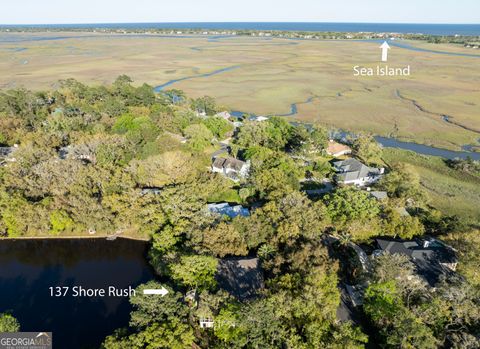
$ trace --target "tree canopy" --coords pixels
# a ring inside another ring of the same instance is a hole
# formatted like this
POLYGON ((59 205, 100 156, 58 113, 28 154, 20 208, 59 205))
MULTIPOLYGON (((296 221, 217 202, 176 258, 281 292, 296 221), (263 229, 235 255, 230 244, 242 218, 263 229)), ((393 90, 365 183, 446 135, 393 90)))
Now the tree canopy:
MULTIPOLYGON (((103 348, 125 348, 363 348, 368 341, 392 348, 474 348, 479 346, 478 232, 472 232, 455 217, 446 216, 430 207, 423 192, 419 175, 409 166, 399 165, 389 169, 376 188, 387 192, 388 198, 379 202, 366 189, 351 187, 328 188, 325 184, 334 174, 325 150, 329 134, 323 126, 294 124, 282 116, 245 122, 240 126, 215 115, 223 109, 210 97, 190 99, 179 89, 155 93, 150 85, 134 85, 129 76, 120 76, 111 86, 87 86, 72 79, 63 81, 57 90, 35 92, 19 89, 0 92, 0 146, 11 147, 12 155, 0 165, 0 232, 2 236, 85 236, 116 233, 150 239, 149 260, 161 281, 151 281, 137 288, 137 296, 130 299, 132 310, 128 327, 117 331, 105 339, 103 348), (340 286, 353 281, 347 275, 349 258, 342 255, 351 242, 370 244, 374 237, 383 236, 410 239, 425 234, 442 235, 456 248, 460 258, 459 273, 431 288, 419 276, 411 260, 397 255, 375 257, 372 268, 361 275, 365 293, 363 310, 374 335, 366 336, 357 324, 337 320, 337 310, 342 300, 340 286), (258 271, 263 283, 254 298, 241 299, 219 282, 219 262, 258 257, 258 271), (212 159, 227 148, 227 156, 250 162, 249 175, 236 182, 211 170, 212 159), (232 217, 210 213, 208 203, 239 205, 249 213, 232 217), (143 288, 165 288, 170 292, 163 298, 142 295, 143 288), (201 328, 200 318, 214 318, 214 330, 201 328), (307 188, 320 188, 328 193, 307 196, 307 188), (401 214, 398 209, 406 206, 410 215, 401 214), (218 143, 228 137, 228 146, 218 143)), ((369 163, 381 162, 382 151, 372 136, 356 138, 353 145, 355 156, 369 163)), ((3 314, 0 318, 0 330, 18 330, 18 323, 11 315, 3 314)), ((449 164, 465 174, 475 177, 473 163, 456 162, 449 164)))

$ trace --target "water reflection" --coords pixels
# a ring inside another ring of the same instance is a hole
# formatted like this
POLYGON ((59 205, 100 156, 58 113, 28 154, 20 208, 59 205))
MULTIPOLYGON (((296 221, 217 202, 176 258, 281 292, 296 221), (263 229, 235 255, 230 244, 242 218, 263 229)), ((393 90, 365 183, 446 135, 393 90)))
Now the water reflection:
POLYGON ((120 288, 134 287, 153 278, 153 274, 145 258, 147 247, 147 243, 120 239, 113 241, 106 241, 102 239, 70 240, 0 240, 0 312, 10 311, 19 319, 23 331, 52 331, 56 348, 98 348, 104 337, 112 333, 114 329, 128 325, 130 306, 127 298, 119 298, 115 297, 77 298, 71 296, 63 297, 51 297, 49 287, 54 286, 82 286, 86 288, 107 288, 111 285, 120 288))

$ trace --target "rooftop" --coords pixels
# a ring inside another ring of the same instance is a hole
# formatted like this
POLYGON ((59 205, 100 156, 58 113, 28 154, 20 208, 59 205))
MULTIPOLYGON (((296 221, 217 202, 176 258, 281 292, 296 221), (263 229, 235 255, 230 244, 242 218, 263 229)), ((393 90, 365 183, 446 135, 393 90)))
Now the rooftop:
POLYGON ((246 163, 246 162, 234 158, 228 157, 230 158, 222 158, 218 157, 214 159, 212 166, 216 168, 225 169, 232 169, 236 171, 241 171, 241 170, 246 163))
POLYGON ((327 147, 326 151, 328 155, 344 154, 351 153, 351 148, 346 145, 340 143, 333 140, 330 140, 327 147))
POLYGON ((239 215, 245 217, 250 215, 250 213, 248 209, 240 205, 230 205, 229 203, 223 202, 225 203, 219 203, 209 204, 207 205, 208 209, 211 213, 215 213, 229 216, 230 218, 234 218, 239 215))
POLYGON ((433 286, 437 283, 441 275, 445 275, 452 272, 442 265, 448 264, 455 264, 457 260, 454 250, 448 246, 433 238, 410 240, 407 241, 387 238, 376 239, 378 247, 383 251, 392 254, 398 254, 408 256, 416 266, 418 273, 422 276, 433 286))
POLYGON ((219 286, 240 300, 244 300, 252 298, 256 296, 258 291, 264 287, 263 275, 258 258, 228 258, 220 260, 219 262, 216 276, 219 286))
POLYGON ((404 254, 412 258, 419 259, 433 259, 440 262, 449 263, 456 261, 454 250, 434 239, 421 239, 404 241, 393 239, 383 238, 381 239, 376 239, 378 246, 383 250, 393 254, 394 253, 404 254))
POLYGON ((383 173, 382 169, 370 167, 365 165, 358 160, 354 158, 350 158, 345 160, 332 162, 335 169, 340 174, 337 174, 337 178, 342 181, 346 182, 368 177, 381 175, 383 173))

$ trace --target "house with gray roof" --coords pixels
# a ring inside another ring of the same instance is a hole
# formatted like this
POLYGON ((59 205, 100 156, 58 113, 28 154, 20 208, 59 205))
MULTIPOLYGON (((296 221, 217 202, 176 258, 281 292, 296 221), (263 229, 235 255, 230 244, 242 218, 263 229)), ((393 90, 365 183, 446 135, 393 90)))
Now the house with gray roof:
POLYGON ((358 160, 353 158, 351 158, 341 161, 337 161, 333 162, 333 166, 336 172, 335 178, 336 182, 340 184, 362 186, 374 183, 378 181, 384 173, 384 168, 376 168, 367 166, 362 163, 358 160))
POLYGON ((380 238, 376 240, 378 248, 374 253, 374 256, 384 253, 397 254, 403 255, 409 257, 416 267, 417 273, 427 281, 432 287, 440 280, 441 276, 448 276, 456 270, 457 260, 455 250, 437 239, 431 238, 408 240, 404 240, 388 238, 380 238))
POLYGON ((250 161, 245 162, 231 157, 224 158, 220 157, 215 157, 213 161, 211 168, 213 173, 219 173, 232 180, 238 181, 247 177, 249 173, 250 169, 250 161))

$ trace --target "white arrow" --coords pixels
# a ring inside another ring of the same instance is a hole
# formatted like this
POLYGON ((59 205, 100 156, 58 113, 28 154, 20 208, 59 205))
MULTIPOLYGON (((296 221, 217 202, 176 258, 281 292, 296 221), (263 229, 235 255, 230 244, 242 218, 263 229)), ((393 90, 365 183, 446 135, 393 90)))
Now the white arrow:
POLYGON ((389 43, 388 45, 387 41, 383 41, 385 42, 379 47, 382 49, 382 60, 383 62, 387 62, 388 58, 388 51, 390 48, 389 43))
POLYGON ((144 289, 143 292, 144 295, 161 295, 162 297, 169 293, 169 292, 163 285, 161 289, 144 289))

